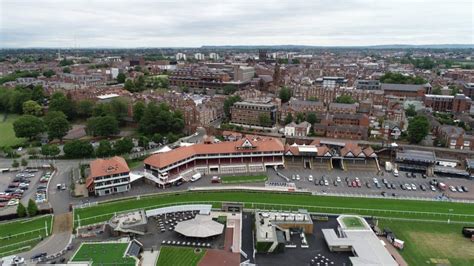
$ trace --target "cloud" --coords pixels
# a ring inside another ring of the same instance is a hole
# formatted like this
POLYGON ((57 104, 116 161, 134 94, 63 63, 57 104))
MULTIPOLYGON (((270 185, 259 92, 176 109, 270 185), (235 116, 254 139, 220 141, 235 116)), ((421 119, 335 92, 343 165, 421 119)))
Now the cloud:
POLYGON ((290 1, 252 0, 221 1, 217 0, 159 1, 147 0, 130 1, 118 0, 0 0, 0 47, 185 47, 195 47, 203 45, 240 45, 279 44, 330 45, 365 45, 402 43, 415 44, 474 43, 473 2, 468 0, 455 1, 389 0, 380 1, 372 0, 294 0, 290 1))

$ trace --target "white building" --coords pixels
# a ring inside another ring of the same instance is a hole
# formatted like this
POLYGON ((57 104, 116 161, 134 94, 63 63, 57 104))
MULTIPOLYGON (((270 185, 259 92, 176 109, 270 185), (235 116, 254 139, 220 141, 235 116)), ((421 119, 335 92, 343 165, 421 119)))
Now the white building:
POLYGON ((195 59, 198 60, 204 60, 205 58, 204 54, 200 53, 195 53, 194 56, 195 59))
POLYGON ((219 59, 219 55, 216 53, 210 53, 209 56, 210 59, 217 60, 219 59))
POLYGON ((186 59, 186 54, 182 53, 177 53, 176 56, 176 60, 179 60, 177 61, 181 60, 185 61, 186 59))

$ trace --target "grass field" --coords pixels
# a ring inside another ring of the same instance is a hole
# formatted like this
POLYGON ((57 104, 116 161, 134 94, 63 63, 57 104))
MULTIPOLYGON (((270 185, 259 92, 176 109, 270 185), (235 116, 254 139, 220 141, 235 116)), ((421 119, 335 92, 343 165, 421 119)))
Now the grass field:
POLYGON ((462 265, 470 266, 474 265, 474 243, 467 238, 463 237, 461 233, 463 225, 458 224, 436 223, 415 222, 401 221, 379 220, 379 226, 382 230, 385 227, 390 228, 394 233, 398 239, 405 241, 405 248, 400 253, 409 265, 434 265, 438 264, 463 266, 462 265))
POLYGON ((45 224, 50 235, 51 231, 52 215, 48 215, 32 219, 24 219, 6 223, 0 223, 0 257, 15 253, 15 251, 24 250, 28 250, 35 246, 40 241, 40 237, 44 237, 46 235, 45 224))
POLYGON ((9 114, 7 120, 3 121, 4 117, 4 113, 0 113, 0 130, 1 134, 0 141, 0 147, 5 146, 12 146, 17 145, 22 143, 26 140, 21 138, 16 138, 15 135, 13 128, 13 122, 20 116, 13 114, 9 114))
POLYGON ((348 229, 352 229, 365 228, 365 227, 362 221, 357 217, 343 217, 342 221, 344 224, 348 229))
POLYGON ((192 266, 197 265, 204 255, 205 255, 206 251, 205 249, 199 249, 198 253, 194 248, 178 247, 172 247, 164 246, 160 248, 160 253, 156 266, 166 266, 170 265, 179 266, 192 266))
POLYGON ((268 179, 267 175, 246 175, 244 176, 223 176, 221 177, 222 181, 222 183, 226 184, 235 183, 245 183, 260 182, 264 182, 268 179))
POLYGON ((213 202, 213 207, 220 207, 220 203, 215 202, 242 202, 246 207, 266 209, 271 208, 277 209, 294 210, 305 208, 311 212, 317 212, 341 214, 354 214, 383 217, 394 217, 412 219, 446 220, 450 216, 452 221, 463 221, 474 222, 474 216, 462 216, 466 215, 474 215, 474 209, 471 204, 447 202, 422 201, 364 198, 360 198, 325 196, 314 196, 307 194, 277 193, 224 191, 226 192, 180 192, 143 197, 139 199, 134 198, 105 203, 90 207, 74 210, 75 214, 74 218, 75 226, 78 226, 78 217, 81 225, 91 224, 105 221, 111 218, 115 212, 144 208, 154 208, 166 205, 195 202, 213 202), (453 210, 450 215, 449 209, 453 210))
POLYGON ((71 261, 92 261, 94 266, 103 265, 127 265, 134 266, 136 263, 135 259, 131 257, 124 257, 124 254, 129 243, 83 243, 79 249, 74 255, 71 261))

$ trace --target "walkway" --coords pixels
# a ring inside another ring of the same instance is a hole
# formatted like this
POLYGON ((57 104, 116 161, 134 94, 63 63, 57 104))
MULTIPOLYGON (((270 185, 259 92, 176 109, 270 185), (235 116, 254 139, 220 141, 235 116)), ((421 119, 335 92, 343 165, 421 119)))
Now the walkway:
POLYGON ((142 258, 141 265, 156 265, 157 259, 158 261, 159 253, 160 253, 159 250, 157 250, 153 252, 149 251, 144 251, 142 254, 142 258))

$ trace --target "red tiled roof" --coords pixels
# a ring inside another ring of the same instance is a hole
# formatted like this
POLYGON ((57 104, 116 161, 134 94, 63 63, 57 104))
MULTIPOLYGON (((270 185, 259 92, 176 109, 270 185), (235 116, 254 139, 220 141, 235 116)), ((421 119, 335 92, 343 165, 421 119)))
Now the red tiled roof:
POLYGON ((122 157, 116 156, 109 159, 98 159, 91 162, 90 165, 91 172, 90 177, 93 178, 97 177, 123 173, 127 172, 131 172, 126 162, 122 157))
POLYGON ((234 142, 225 142, 210 144, 197 144, 190 146, 177 148, 165 153, 154 154, 145 159, 144 163, 155 167, 162 168, 174 163, 190 157, 194 155, 203 154, 235 153, 265 152, 284 151, 284 147, 281 141, 275 138, 261 138, 258 140, 253 140, 244 138, 234 142), (254 147, 251 149, 240 149, 247 139, 254 147))

